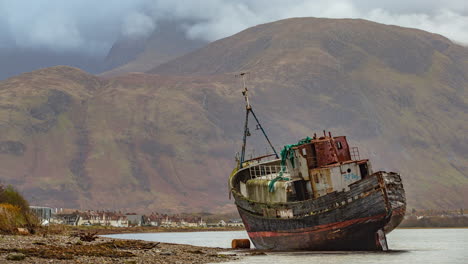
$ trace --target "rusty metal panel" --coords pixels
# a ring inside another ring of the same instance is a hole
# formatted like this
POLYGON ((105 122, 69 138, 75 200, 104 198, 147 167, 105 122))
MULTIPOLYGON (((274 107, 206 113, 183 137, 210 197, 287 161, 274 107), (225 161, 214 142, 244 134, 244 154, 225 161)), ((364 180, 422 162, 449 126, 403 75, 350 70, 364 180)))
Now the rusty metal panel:
POLYGON ((333 138, 335 143, 338 157, 338 159, 340 162, 347 161, 351 160, 351 157, 348 143, 347 142, 346 136, 339 136, 333 138))
POLYGON ((311 143, 309 144, 307 144, 303 147, 305 148, 307 153, 307 158, 306 156, 308 168, 309 170, 317 167, 317 157, 314 145, 311 143))
POLYGON ((318 141, 314 143, 315 151, 316 152, 317 166, 320 167, 324 166, 338 162, 338 158, 335 153, 335 149, 330 140, 325 140, 323 141, 318 141))

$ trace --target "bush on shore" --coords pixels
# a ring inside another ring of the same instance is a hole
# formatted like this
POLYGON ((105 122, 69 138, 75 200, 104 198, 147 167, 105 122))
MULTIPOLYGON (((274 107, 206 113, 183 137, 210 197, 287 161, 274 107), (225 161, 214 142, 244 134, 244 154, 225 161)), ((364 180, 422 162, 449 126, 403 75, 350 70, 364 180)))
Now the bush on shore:
POLYGON ((4 187, 0 185, 0 233, 5 233, 9 234, 17 232, 17 228, 26 228, 33 233, 35 229, 39 224, 39 219, 31 212, 29 208, 29 204, 23 197, 20 193, 11 186, 4 187))

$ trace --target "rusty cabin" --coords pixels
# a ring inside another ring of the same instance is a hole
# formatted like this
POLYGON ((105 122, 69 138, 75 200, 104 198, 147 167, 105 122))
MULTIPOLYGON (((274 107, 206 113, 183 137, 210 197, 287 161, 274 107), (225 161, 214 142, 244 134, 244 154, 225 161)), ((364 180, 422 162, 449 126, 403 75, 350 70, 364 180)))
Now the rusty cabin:
POLYGON ((295 145, 291 148, 290 158, 286 159, 286 167, 282 166, 279 159, 263 162, 264 157, 246 161, 242 166, 247 173, 239 183, 240 193, 251 200, 262 202, 290 202, 314 199, 335 191, 349 191, 349 185, 372 174, 371 164, 368 159, 360 159, 357 147, 350 148, 345 136, 332 137, 331 132, 327 135, 324 130, 324 135, 320 137, 315 136, 304 141, 304 143, 295 145))

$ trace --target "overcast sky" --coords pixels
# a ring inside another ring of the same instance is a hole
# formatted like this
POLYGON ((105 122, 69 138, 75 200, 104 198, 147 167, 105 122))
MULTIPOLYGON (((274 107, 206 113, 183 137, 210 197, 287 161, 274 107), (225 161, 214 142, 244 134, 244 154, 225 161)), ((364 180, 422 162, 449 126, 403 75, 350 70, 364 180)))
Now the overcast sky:
POLYGON ((14 47, 48 49, 59 52, 76 51, 105 56, 115 40, 122 36, 137 37, 148 35, 158 26, 158 22, 169 19, 179 21, 189 37, 202 39, 211 41, 234 34, 248 27, 290 17, 362 18, 384 23, 418 28, 444 35, 456 42, 468 45, 468 0, 329 0, 325 1, 297 0, 282 1, 278 0, 147 0, 40 0, 36 1, 20 0, 0 0, 0 48, 14 47), (189 25, 186 21, 192 21, 189 25))

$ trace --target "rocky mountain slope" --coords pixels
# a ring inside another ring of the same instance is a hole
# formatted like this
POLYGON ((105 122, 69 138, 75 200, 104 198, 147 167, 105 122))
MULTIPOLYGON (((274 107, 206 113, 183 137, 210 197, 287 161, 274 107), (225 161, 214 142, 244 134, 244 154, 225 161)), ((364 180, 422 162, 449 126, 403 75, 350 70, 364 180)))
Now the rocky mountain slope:
MULTIPOLYGON (((287 144, 325 129, 336 135, 347 135, 352 145, 360 147, 361 157, 371 157, 375 169, 398 170, 403 176, 410 207, 466 207, 468 203, 468 141, 465 134, 468 129, 468 49, 455 44, 443 37, 418 30, 384 25, 362 20, 342 20, 301 18, 283 20, 250 28, 231 37, 214 42, 196 51, 152 69, 148 74, 127 74, 106 78, 94 76, 71 67, 53 67, 25 74, 0 82, 0 155, 1 181, 17 185, 26 196, 39 204, 57 207, 112 208, 147 210, 200 211, 228 211, 234 209, 227 196, 226 180, 234 164, 233 155, 240 147, 244 109, 239 82, 233 75, 240 71, 249 71, 252 103, 275 145, 287 144)), ((264 152, 263 140, 255 141, 257 155, 264 152)), ((254 126, 249 143, 261 138, 254 126)))

